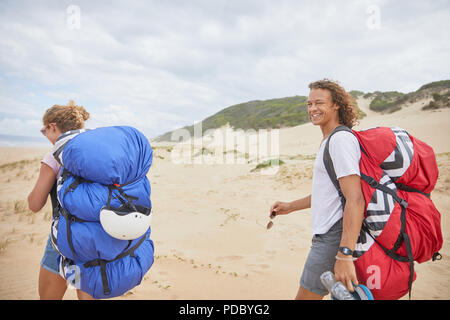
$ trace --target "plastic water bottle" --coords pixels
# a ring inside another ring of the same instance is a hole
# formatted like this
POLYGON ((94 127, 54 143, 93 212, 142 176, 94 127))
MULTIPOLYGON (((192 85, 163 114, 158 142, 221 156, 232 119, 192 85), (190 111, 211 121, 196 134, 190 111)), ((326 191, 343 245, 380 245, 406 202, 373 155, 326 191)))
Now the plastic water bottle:
POLYGON ((334 275, 331 271, 325 271, 320 277, 322 283, 327 289, 334 298, 338 300, 355 300, 354 296, 349 292, 345 285, 341 282, 340 281, 336 282, 334 275))
POLYGON ((322 283, 327 289, 330 293, 332 287, 336 282, 334 275, 331 271, 325 271, 320 277, 322 283))

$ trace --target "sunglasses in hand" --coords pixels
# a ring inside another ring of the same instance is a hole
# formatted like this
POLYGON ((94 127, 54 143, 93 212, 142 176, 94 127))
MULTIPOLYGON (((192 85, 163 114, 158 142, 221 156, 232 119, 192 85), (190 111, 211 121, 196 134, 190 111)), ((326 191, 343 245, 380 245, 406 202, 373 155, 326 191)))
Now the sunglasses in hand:
MULTIPOLYGON (((269 224, 268 222, 266 229, 267 227, 267 230, 271 228, 272 228, 273 224, 273 221, 269 221, 269 224)), ((272 211, 270 215, 270 219, 274 219, 276 215, 276 212, 274 211, 272 211)))

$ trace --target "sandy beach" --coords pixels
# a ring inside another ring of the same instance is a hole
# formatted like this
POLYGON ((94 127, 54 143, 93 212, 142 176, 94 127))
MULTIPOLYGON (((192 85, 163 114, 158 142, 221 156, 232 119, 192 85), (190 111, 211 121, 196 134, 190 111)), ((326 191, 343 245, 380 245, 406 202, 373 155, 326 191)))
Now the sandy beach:
MULTIPOLYGON (((115 299, 293 299, 297 291, 299 278, 311 244, 310 211, 306 210, 275 218, 273 228, 266 230, 270 205, 277 200, 290 201, 309 194, 311 190, 313 159, 321 140, 320 129, 309 124, 280 130, 280 159, 285 162, 275 174, 266 174, 254 169, 257 163, 229 164, 177 164, 172 161, 171 154, 173 147, 160 144, 154 146, 153 164, 148 175, 152 188, 153 216, 151 237, 155 244, 155 262, 138 287, 115 299)), ((0 174, 2 183, 0 187, 0 299, 38 299, 38 280, 39 266, 50 229, 51 217, 50 200, 39 213, 31 213, 27 208, 26 199, 38 175, 41 158, 50 147, 50 142, 47 149, 0 147, 0 174)), ((450 299, 450 173, 450 109, 431 111, 419 110, 427 101, 420 101, 392 114, 376 114, 367 109, 368 100, 359 99, 359 106, 368 114, 355 129, 365 129, 376 126, 398 126, 432 146, 436 153, 440 174, 432 198, 442 217, 443 247, 440 251, 444 258, 440 261, 415 264, 418 279, 413 283, 412 299, 450 299)), ((64 299, 76 299, 75 290, 69 288, 64 299)))

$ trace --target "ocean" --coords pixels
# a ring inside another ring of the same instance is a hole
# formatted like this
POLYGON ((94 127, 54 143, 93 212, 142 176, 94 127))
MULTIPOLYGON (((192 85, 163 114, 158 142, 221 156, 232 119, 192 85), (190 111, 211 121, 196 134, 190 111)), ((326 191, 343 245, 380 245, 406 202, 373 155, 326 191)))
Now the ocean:
POLYGON ((0 134, 0 147, 50 147, 51 143, 44 137, 34 136, 26 136, 8 135, 0 134))

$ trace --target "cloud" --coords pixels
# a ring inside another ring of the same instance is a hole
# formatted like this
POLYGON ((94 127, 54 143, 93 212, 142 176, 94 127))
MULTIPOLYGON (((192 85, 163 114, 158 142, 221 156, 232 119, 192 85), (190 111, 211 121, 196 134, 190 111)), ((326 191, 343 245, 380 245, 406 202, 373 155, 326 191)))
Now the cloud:
POLYGON ((42 125, 39 120, 24 120, 20 118, 10 118, 4 117, 6 118, 0 118, 0 126, 2 129, 2 134, 22 136, 30 136, 30 133, 33 133, 34 136, 39 136, 40 134, 39 130, 41 129, 42 125))
MULTIPOLYGON (((230 105, 252 100, 307 94, 307 83, 325 77, 339 80, 347 90, 357 89, 365 91, 386 90, 413 91, 425 83, 446 78, 449 73, 449 6, 447 1, 433 1, 431 5, 418 1, 208 1, 158 1, 140 2, 54 1, 36 2, 2 1, 0 8, 0 118, 39 121, 46 108, 73 99, 84 106, 92 115, 91 124, 106 125, 126 124, 135 126, 149 136, 155 136, 179 126, 189 125, 230 105), (66 11, 70 4, 80 8, 79 29, 70 28, 67 23, 72 16, 66 11), (371 29, 367 27, 369 5, 379 9, 379 29, 371 29)), ((34 136, 36 128, 22 128, 26 134, 34 136)), ((8 125, 0 133, 6 133, 8 125)))

